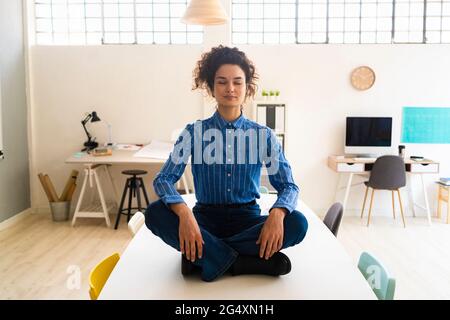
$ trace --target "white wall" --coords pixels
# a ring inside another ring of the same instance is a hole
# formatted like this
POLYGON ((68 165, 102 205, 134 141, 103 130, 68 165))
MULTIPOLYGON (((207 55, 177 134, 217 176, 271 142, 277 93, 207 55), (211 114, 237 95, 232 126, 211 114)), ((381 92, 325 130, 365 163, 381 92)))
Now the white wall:
MULTIPOLYGON (((45 196, 34 177, 37 172, 47 172, 54 178, 56 186, 61 189, 72 166, 63 163, 72 152, 79 150, 85 138, 80 122, 85 112, 96 110, 101 118, 112 124, 114 141, 123 142, 146 142, 152 139, 169 139, 171 131, 210 113, 211 103, 198 92, 191 91, 193 69, 202 52, 219 43, 226 45, 230 42, 230 25, 205 28, 204 46, 148 46, 32 47, 31 54, 32 67, 31 74, 33 94, 32 107, 32 125, 33 147, 32 206, 37 209, 47 207, 45 196)), ((283 100, 288 102, 288 119, 287 156, 292 165, 295 178, 301 189, 301 199, 322 215, 334 200, 334 193, 338 177, 325 165, 329 154, 343 154, 343 146, 345 117, 349 115, 390 115, 394 116, 395 144, 399 141, 402 106, 450 106, 450 92, 447 87, 450 80, 450 45, 441 45, 251 45, 241 47, 255 63, 260 75, 259 88, 279 88, 283 100), (377 78, 375 85, 369 91, 359 92, 350 87, 349 78, 351 70, 358 65, 369 65, 375 70, 377 78)), ((418 154, 441 161, 441 175, 450 175, 450 145, 407 145, 407 155, 418 154)), ((363 195, 363 187, 354 189, 349 200, 348 208, 359 212, 363 195)), ((90 125, 91 132, 102 141, 106 140, 107 130, 103 122, 90 125)), ((375 203, 375 211, 380 208, 390 215, 390 198, 388 193, 375 203)), ((430 202, 434 206, 436 176, 428 176, 427 181, 430 202)), ((146 181, 151 190, 151 178, 159 168, 150 168, 150 175, 146 181)), ((413 181, 419 201, 420 197, 419 181, 413 181)), ((230 12, 230 1, 222 0, 226 10, 230 12)), ((114 175, 120 177, 120 168, 116 168, 114 175)), ((118 184, 120 190, 123 185, 119 177, 118 184)))
MULTIPOLYGON (((33 198, 33 207, 39 209, 48 207, 46 198, 36 178, 38 172, 48 173, 59 191, 63 188, 71 168, 83 168, 63 163, 73 152, 80 151, 86 138, 81 122, 87 112, 95 110, 103 121, 94 123, 88 123, 87 128, 98 141, 105 142, 107 138, 107 122, 112 125, 112 137, 115 142, 128 143, 147 143, 152 139, 170 139, 172 130, 183 127, 188 123, 202 118, 202 94, 191 91, 192 68, 201 53, 201 46, 124 46, 67 47, 31 47, 32 63, 33 100, 32 107, 34 111, 32 131, 35 143, 34 153, 33 198)), ((120 177, 119 171, 125 167, 115 167, 115 176, 120 177)), ((151 183, 151 175, 147 180, 147 187, 152 190, 151 183)), ((148 168, 152 176, 159 168, 148 168)), ((123 184, 120 178, 117 182, 121 193, 123 184)))
MULTIPOLYGON (((448 87, 450 80, 450 45, 308 45, 304 46, 240 46, 254 61, 258 68, 261 78, 261 88, 277 88, 281 90, 282 99, 289 102, 287 149, 287 156, 293 166, 296 180, 301 188, 301 196, 304 201, 320 213, 324 213, 333 200, 338 176, 326 166, 326 161, 329 154, 343 154, 345 126, 345 117, 351 115, 385 115, 394 117, 394 133, 393 142, 395 146, 400 143, 401 113, 403 106, 429 106, 450 107, 450 91, 448 87), (369 65, 376 73, 376 82, 370 90, 361 92, 352 88, 349 81, 351 69, 360 65, 369 65)), ((415 154, 421 155, 441 162, 440 168, 442 176, 450 176, 450 145, 436 145, 406 144, 407 156, 415 154)), ((349 198, 348 209, 354 209, 359 214, 365 189, 361 186, 353 188, 349 198)), ((384 208, 383 213, 390 214, 390 193, 385 191, 383 195, 376 195, 374 209, 384 208)), ((425 179, 431 205, 435 207, 436 197, 436 187, 433 183, 439 176, 427 175, 425 179)), ((414 193, 419 203, 424 203, 421 191, 420 177, 416 176, 412 180, 414 193)), ((343 199, 343 189, 338 195, 338 199, 343 199)), ((347 177, 342 178, 341 185, 345 184, 347 177)), ((364 178, 356 178, 359 183, 364 178)), ((403 198, 405 203, 407 198, 405 193, 403 198)), ((420 209, 417 214, 425 214, 420 209)))

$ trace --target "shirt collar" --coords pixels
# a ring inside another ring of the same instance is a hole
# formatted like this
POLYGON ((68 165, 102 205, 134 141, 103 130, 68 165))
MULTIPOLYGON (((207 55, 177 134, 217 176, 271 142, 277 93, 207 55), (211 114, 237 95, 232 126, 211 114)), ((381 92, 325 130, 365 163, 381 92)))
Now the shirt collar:
POLYGON ((230 127, 230 126, 235 129, 237 129, 241 128, 245 120, 245 118, 241 110, 241 115, 235 120, 233 122, 229 122, 222 118, 222 117, 218 111, 216 111, 213 116, 213 117, 215 124, 220 128, 218 129, 222 129, 226 127, 230 127))

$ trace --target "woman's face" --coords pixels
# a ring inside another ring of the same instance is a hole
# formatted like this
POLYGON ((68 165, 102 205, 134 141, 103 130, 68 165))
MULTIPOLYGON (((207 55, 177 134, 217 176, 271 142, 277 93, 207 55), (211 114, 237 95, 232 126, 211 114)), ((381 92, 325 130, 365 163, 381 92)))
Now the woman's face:
POLYGON ((246 87, 245 74, 243 70, 237 65, 229 64, 225 64, 220 66, 216 73, 214 81, 214 96, 219 106, 226 107, 238 107, 242 105, 245 99, 246 95, 246 87))

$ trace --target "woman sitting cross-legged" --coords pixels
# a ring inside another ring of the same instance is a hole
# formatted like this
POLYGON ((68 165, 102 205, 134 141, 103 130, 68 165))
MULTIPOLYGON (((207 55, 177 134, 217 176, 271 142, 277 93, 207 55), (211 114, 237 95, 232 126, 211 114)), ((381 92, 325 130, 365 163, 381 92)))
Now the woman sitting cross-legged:
POLYGON ((182 253, 182 272, 187 275, 197 269, 204 281, 212 281, 228 271, 233 275, 246 274, 264 274, 274 276, 286 275, 291 269, 291 261, 279 250, 299 244, 306 235, 308 224, 303 214, 295 210, 297 202, 299 190, 293 179, 291 169, 273 132, 267 127, 258 124, 244 117, 242 110, 244 102, 255 95, 257 77, 254 66, 244 53, 236 48, 218 46, 203 54, 194 72, 195 89, 206 89, 217 102, 216 111, 210 118, 187 125, 175 144, 173 151, 153 182, 155 191, 161 199, 149 205, 145 213, 145 225, 166 243, 182 253), (263 165, 267 168, 270 181, 279 194, 268 215, 262 215, 258 204, 261 169, 263 165), (190 158, 197 202, 191 211, 173 186, 181 177, 190 158))

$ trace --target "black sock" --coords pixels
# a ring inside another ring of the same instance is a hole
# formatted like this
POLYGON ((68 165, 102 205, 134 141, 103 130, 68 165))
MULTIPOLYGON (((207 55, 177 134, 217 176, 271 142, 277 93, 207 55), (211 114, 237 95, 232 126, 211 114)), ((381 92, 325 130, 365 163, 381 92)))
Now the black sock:
POLYGON ((239 255, 229 270, 232 275, 251 274, 262 274, 276 276, 283 275, 289 273, 291 269, 291 264, 289 258, 284 254, 280 252, 276 252, 272 257, 267 260, 258 256, 244 255, 239 255))

